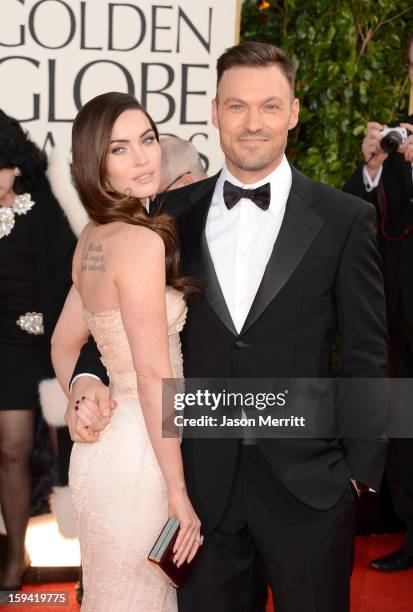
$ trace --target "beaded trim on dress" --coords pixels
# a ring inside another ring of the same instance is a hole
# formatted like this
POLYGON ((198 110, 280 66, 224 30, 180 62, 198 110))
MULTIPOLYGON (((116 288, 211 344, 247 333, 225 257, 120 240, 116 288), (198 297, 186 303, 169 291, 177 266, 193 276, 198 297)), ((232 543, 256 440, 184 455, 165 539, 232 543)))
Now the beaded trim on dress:
POLYGON ((15 196, 16 198, 10 207, 0 206, 0 239, 9 235, 11 232, 15 224, 15 215, 26 215, 33 207, 35 203, 31 198, 31 194, 27 193, 15 196))

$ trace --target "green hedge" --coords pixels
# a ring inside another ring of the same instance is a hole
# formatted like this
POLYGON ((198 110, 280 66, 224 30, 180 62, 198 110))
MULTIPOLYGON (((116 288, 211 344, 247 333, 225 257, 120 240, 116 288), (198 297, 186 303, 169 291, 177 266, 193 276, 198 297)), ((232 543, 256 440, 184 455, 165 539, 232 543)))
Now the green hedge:
POLYGON ((271 0, 267 2, 246 0, 242 8, 241 41, 255 40, 274 43, 282 48, 299 62, 296 93, 301 105, 299 126, 290 134, 288 155, 290 160, 302 171, 312 178, 340 187, 361 160, 360 145, 368 120, 387 122, 407 112, 409 85, 407 74, 406 38, 408 32, 413 32, 413 0, 358 0, 350 1, 334 0, 271 0))

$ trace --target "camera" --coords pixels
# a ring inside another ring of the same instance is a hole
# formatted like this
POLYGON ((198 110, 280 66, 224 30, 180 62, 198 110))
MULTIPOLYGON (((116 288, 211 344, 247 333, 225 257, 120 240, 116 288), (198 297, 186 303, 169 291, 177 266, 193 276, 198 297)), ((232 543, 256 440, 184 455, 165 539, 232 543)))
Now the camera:
POLYGON ((381 131, 382 137, 380 141, 380 146, 383 151, 387 153, 392 153, 397 152, 398 147, 407 139, 408 133, 407 128, 397 127, 393 127, 391 128, 383 128, 381 131))

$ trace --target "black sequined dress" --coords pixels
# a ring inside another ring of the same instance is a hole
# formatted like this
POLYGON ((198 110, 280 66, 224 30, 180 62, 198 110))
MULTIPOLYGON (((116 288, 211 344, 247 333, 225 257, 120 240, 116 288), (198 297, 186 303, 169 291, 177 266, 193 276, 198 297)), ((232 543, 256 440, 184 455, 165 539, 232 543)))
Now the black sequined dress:
POLYGON ((33 208, 24 215, 15 215, 15 224, 9 235, 0 238, 0 410, 37 409, 39 405, 38 386, 40 381, 48 376, 49 368, 49 344, 44 334, 36 335, 21 328, 16 322, 20 316, 30 312, 42 313, 37 274, 33 229, 33 208))

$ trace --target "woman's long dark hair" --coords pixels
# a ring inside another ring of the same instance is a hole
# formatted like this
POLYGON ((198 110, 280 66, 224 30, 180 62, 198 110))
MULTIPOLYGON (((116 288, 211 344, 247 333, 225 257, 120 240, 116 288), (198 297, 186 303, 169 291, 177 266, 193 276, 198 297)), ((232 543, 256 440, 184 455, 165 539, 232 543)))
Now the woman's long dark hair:
POLYGON ((45 173, 47 166, 47 159, 46 154, 39 149, 36 144, 31 141, 26 133, 17 121, 0 110, 0 169, 11 169, 18 167, 21 172, 21 176, 16 177, 13 185, 13 189, 16 194, 21 194, 32 191, 41 176, 45 173))
POLYGON ((89 101, 79 112, 74 122, 72 131, 73 177, 82 202, 91 219, 100 225, 117 221, 146 227, 157 233, 164 241, 166 257, 166 283, 186 294, 199 293, 199 289, 195 283, 181 274, 180 265, 179 243, 173 220, 170 216, 165 214, 149 215, 139 198, 111 191, 107 187, 105 179, 110 138, 115 121, 124 111, 134 109, 141 111, 147 118, 159 142, 159 136, 157 128, 151 117, 133 96, 124 93, 110 92, 98 96, 89 101))

